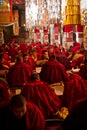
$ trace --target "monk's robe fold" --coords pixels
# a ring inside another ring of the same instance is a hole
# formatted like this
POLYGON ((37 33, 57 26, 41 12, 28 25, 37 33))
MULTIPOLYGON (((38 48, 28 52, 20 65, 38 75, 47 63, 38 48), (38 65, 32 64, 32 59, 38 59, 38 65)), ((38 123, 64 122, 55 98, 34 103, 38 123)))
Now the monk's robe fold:
POLYGON ((24 63, 20 61, 20 62, 15 63, 9 70, 9 71, 6 77, 7 77, 7 80, 11 88, 12 87, 19 87, 17 86, 22 87, 22 85, 27 84, 28 84, 29 81, 30 83, 30 77, 32 73, 32 70, 30 66, 25 63, 24 63))
POLYGON ((67 75, 65 68, 61 63, 56 60, 50 60, 46 62, 43 66, 41 70, 40 75, 41 80, 47 82, 49 84, 57 83, 58 82, 63 81, 67 81, 68 78, 67 75))
POLYGON ((4 80, 3 78, 0 78, 0 108, 6 105, 7 105, 8 101, 9 103, 10 97, 8 90, 8 85, 4 80))
POLYGON ((75 104, 72 111, 71 112, 64 121, 62 125, 62 129, 65 130, 87 130, 87 98, 86 98, 82 100, 81 100, 77 103, 75 104))
POLYGON ((14 116, 10 110, 9 107, 9 105, 6 105, 8 106, 2 108, 1 110, 0 108, 0 129, 3 130, 7 129, 8 130, 45 130, 45 124, 44 115, 43 117, 42 113, 38 108, 38 107, 33 104, 29 102, 27 102, 26 107, 27 108, 26 111, 25 115, 20 119, 18 119, 15 117, 14 116), (4 122, 4 126, 3 124, 4 122))
POLYGON ((31 82, 31 83, 23 88, 21 93, 27 100, 32 102, 37 105, 42 112, 45 117, 48 118, 52 118, 53 114, 57 112, 61 106, 62 104, 59 98, 58 97, 50 87, 48 84, 39 80, 38 80, 31 82))
POLYGON ((84 64, 84 65, 80 67, 79 75, 84 79, 87 80, 87 63, 84 64))
POLYGON ((58 61, 65 66, 66 71, 67 70, 71 69, 70 63, 68 59, 67 58, 67 57, 60 55, 58 55, 57 58, 58 61))
POLYGON ((87 84, 85 82, 79 75, 75 74, 71 74, 70 76, 70 80, 63 85, 65 85, 64 88, 63 99, 64 105, 67 105, 65 106, 69 108, 70 111, 72 108, 72 107, 76 101, 77 101, 86 97, 87 97, 87 84))

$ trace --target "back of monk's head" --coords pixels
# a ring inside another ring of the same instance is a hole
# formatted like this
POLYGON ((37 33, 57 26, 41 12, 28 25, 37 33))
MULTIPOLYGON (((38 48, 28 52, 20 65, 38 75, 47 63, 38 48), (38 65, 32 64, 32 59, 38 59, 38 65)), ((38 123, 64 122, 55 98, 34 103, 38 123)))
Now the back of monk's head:
POLYGON ((23 60, 22 56, 17 56, 16 59, 17 62, 23 61, 23 60))
POLYGON ((40 79, 39 74, 36 72, 34 72, 31 76, 30 78, 32 82, 33 81, 40 79))
POLYGON ((19 94, 18 95, 14 95, 11 99, 10 104, 11 107, 15 107, 19 108, 24 106, 26 102, 26 101, 25 97, 19 94))

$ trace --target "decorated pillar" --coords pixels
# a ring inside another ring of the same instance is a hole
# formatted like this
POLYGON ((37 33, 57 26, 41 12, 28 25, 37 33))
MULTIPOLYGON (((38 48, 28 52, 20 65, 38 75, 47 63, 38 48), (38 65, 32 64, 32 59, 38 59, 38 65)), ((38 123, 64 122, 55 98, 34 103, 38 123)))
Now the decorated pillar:
MULTIPOLYGON (((76 36, 75 38, 74 36, 74 34, 72 39, 71 41, 68 42, 72 42, 71 45, 73 42, 72 40, 74 40, 74 41, 78 41, 78 37, 77 32, 78 34, 77 29, 77 27, 81 29, 81 21, 80 6, 80 0, 67 0, 66 3, 65 12, 64 27, 66 26, 67 29, 69 26, 69 25, 72 26, 73 30, 73 35, 74 33, 76 36)), ((66 43, 67 41, 67 36, 66 38, 66 43)), ((79 41, 80 43, 83 41, 79 41)), ((69 35, 71 35, 70 33, 69 35)))

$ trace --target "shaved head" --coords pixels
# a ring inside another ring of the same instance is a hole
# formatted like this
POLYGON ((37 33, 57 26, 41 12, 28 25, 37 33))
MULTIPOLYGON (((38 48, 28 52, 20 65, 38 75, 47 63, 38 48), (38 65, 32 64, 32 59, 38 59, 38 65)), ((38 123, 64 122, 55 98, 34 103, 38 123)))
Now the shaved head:
POLYGON ((24 96, 20 95, 17 95, 13 96, 10 102, 10 109, 15 117, 19 119, 23 117, 25 115, 26 111, 26 100, 24 96))
POLYGON ((17 107, 18 108, 24 106, 24 105, 26 102, 26 101, 25 97, 19 94, 14 96, 11 98, 11 99, 10 103, 11 107, 17 107))

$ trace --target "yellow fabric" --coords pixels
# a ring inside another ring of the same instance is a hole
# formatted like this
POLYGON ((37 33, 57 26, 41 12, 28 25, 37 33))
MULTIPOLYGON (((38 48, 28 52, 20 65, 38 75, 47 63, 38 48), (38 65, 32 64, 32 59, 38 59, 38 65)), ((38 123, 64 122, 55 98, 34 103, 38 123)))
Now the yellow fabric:
POLYGON ((72 0, 72 4, 75 5, 80 5, 80 0, 72 0))
POLYGON ((77 58, 84 56, 81 54, 75 54, 72 59, 73 60, 79 59, 77 58))
POLYGON ((73 0, 67 0, 67 5, 72 5, 73 4, 73 0))
POLYGON ((6 69, 4 70, 0 70, 0 76, 5 76, 8 72, 8 70, 6 69))
POLYGON ((8 83, 5 78, 0 78, 0 81, 1 79, 4 83, 8 84, 8 83))

